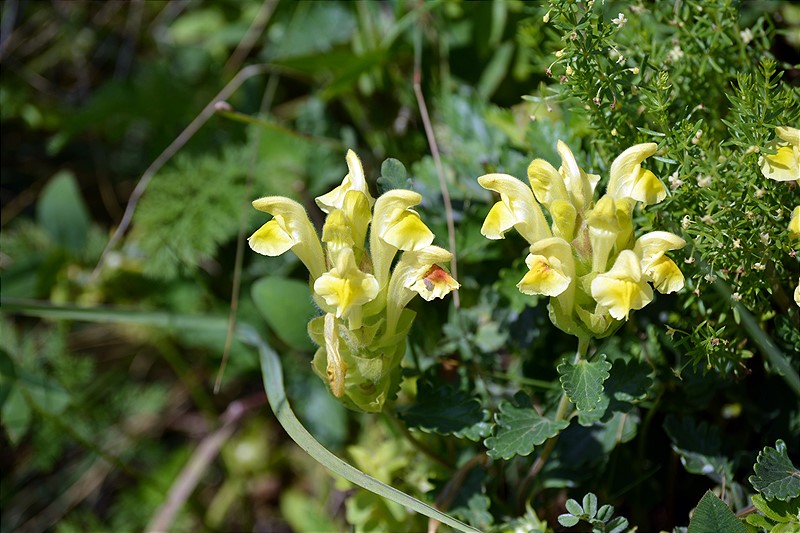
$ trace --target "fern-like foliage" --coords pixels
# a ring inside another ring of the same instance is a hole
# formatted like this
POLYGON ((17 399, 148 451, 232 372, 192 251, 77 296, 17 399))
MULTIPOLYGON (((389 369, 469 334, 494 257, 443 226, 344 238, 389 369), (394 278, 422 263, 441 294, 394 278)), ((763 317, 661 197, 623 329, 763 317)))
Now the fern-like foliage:
POLYGON ((193 272, 201 261, 213 256, 220 245, 234 236, 238 229, 246 192, 247 161, 251 160, 245 148, 233 147, 224 149, 221 155, 178 156, 174 164, 157 175, 144 196, 135 216, 135 233, 138 246, 144 257, 144 274, 150 277, 167 280, 193 272))

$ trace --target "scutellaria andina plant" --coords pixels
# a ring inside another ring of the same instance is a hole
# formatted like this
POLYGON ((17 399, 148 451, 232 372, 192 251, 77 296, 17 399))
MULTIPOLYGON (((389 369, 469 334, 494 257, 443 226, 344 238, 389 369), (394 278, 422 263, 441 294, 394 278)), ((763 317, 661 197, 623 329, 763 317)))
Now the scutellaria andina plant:
POLYGON ((576 336, 584 343, 610 335, 628 318, 631 311, 643 308, 654 298, 651 283, 661 294, 679 291, 684 285, 683 273, 665 252, 682 248, 686 241, 671 232, 654 231, 635 238, 632 213, 638 204, 645 206, 659 203, 667 196, 666 187, 652 172, 641 167, 641 163, 656 152, 657 146, 653 143, 638 144, 624 151, 612 163, 606 193, 595 202, 594 195, 600 176, 587 173, 579 167, 573 154, 566 144, 559 140, 557 148, 563 163, 558 170, 545 160, 535 159, 528 168, 529 187, 515 177, 505 174, 488 174, 477 178, 482 187, 499 193, 500 198, 487 215, 481 231, 488 239, 502 239, 508 230, 515 228, 530 244, 526 262, 529 270, 516 286, 525 294, 550 296, 549 313, 552 323, 563 331, 576 336), (541 206, 548 210, 552 223, 548 225, 541 206))
POLYGON ((293 200, 279 196, 263 197, 252 202, 255 208, 273 215, 272 219, 256 231, 248 240, 250 247, 259 254, 277 256, 291 250, 308 267, 313 300, 324 314, 311 320, 308 326, 309 335, 319 347, 313 358, 313 369, 328 385, 332 393, 349 408, 369 412, 379 412, 396 393, 401 380, 400 366, 406 347, 406 338, 416 313, 405 307, 418 294, 427 300, 443 297, 460 286, 441 265, 451 260, 451 252, 432 244, 435 236, 412 208, 423 200, 417 192, 400 189, 390 190, 376 199, 371 196, 361 163, 355 152, 349 150, 346 157, 348 173, 339 187, 315 199, 320 209, 327 214, 320 239, 303 206, 293 200))

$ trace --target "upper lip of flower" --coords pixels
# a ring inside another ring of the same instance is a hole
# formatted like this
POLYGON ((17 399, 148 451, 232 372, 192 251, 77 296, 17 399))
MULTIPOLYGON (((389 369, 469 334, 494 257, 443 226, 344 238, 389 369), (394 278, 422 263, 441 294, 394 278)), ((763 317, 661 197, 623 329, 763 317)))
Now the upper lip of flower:
POLYGON ((494 173, 485 175, 477 179, 482 187, 499 193, 501 198, 491 209, 485 220, 480 232, 489 239, 502 239, 507 231, 513 227, 530 243, 552 236, 549 228, 539 205, 536 201, 531 189, 515 177, 505 174, 494 173))
POLYGON ((788 127, 776 127, 777 138, 768 143, 767 147, 776 152, 775 154, 767 154, 760 157, 759 162, 762 173, 765 177, 778 181, 800 180, 800 129, 788 127))
POLYGON ((253 250, 264 255, 277 256, 291 249, 305 265, 309 271, 313 279, 317 279, 326 270, 324 256, 318 236, 303 206, 296 202, 287 198, 275 196, 259 198, 251 203, 257 209, 272 214, 274 218, 263 225, 247 241, 253 250))

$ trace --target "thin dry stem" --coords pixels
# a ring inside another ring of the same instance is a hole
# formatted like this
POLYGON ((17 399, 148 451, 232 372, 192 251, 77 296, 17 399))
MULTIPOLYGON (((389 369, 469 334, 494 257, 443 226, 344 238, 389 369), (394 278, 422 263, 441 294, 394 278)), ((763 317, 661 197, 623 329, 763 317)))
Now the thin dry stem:
MULTIPOLYGON (((421 40, 418 36, 415 43, 415 59, 413 79, 413 86, 425 132, 434 161, 444 205, 448 229, 449 247, 453 256, 451 262, 451 272, 454 278, 458 280, 457 256, 454 218, 452 205, 437 144, 424 97, 421 87, 421 40)), ((453 293, 453 302, 456 309, 460 308, 459 293, 456 289, 453 293)))

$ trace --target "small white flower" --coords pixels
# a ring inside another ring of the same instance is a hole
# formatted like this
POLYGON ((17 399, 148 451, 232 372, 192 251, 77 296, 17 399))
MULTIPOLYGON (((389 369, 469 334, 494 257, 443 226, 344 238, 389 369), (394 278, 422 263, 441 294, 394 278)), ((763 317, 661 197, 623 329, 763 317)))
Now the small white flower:
POLYGON ((622 26, 624 26, 627 21, 626 17, 623 13, 619 13, 617 18, 612 19, 612 21, 618 28, 622 28, 622 26))
POLYGON ((571 76, 574 74, 574 70, 571 65, 567 65, 566 70, 565 72, 567 76, 571 76))
POLYGON ((699 187, 704 188, 708 187, 711 185, 712 181, 711 176, 701 175, 697 177, 697 183, 699 187))
POLYGON ((765 190, 761 188, 757 188, 755 192, 755 197, 760 199, 761 198, 763 197, 766 191, 765 190))
POLYGON ((619 64, 624 62, 625 61, 625 57, 622 55, 620 55, 616 61, 616 64, 619 64))
POLYGON ((692 221, 689 215, 685 215, 682 219, 681 223, 681 227, 685 230, 686 229, 691 225, 692 221))
POLYGON ((757 262, 753 264, 753 266, 754 270, 761 271, 765 270, 766 266, 763 264, 759 262, 757 262))
POLYGON ((691 264, 695 262, 695 258, 692 256, 691 256, 683 260, 687 264, 691 264))
POLYGON ((735 292, 731 295, 731 299, 737 302, 741 301, 742 297, 739 292, 735 292))
POLYGON ((680 186, 684 184, 684 181, 679 178, 678 175, 678 171, 676 171, 668 177, 668 180, 670 184, 670 188, 674 190, 675 189, 679 188, 680 186))
POLYGON ((711 273, 705 275, 704 278, 707 282, 712 283, 716 281, 717 280, 717 276, 715 274, 711 273))
POLYGON ((668 62, 673 63, 677 62, 682 58, 684 54, 682 50, 679 45, 675 45, 668 53, 666 58, 668 62))
POLYGON ((741 240, 739 239, 734 239, 733 244, 734 249, 738 249, 741 248, 741 240))
POLYGON ((713 225, 715 222, 711 216, 712 215, 706 214, 700 219, 704 224, 709 225, 713 225))
POLYGON ((770 244, 771 240, 770 235, 767 233, 761 233, 759 237, 762 243, 766 245, 770 244))
POLYGON ((753 39, 754 37, 752 32, 750 28, 746 28, 746 29, 739 32, 740 37, 742 41, 745 45, 749 44, 753 39))
POLYGON ((630 69, 631 71, 634 75, 638 75, 640 72, 640 71, 639 67, 634 67, 630 69))

